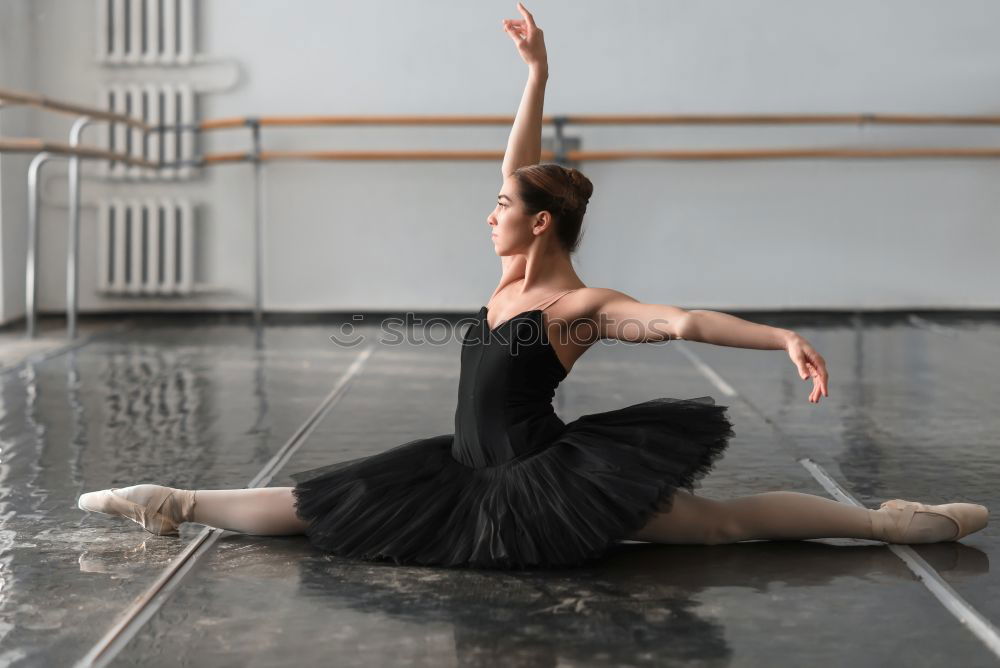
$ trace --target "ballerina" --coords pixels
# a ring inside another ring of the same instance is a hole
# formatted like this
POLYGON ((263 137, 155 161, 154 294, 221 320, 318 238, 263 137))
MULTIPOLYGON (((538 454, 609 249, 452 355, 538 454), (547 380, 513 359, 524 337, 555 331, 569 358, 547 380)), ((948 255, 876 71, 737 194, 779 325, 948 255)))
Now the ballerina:
POLYGON ((661 397, 563 423, 550 405, 555 389, 591 345, 601 339, 643 342, 685 340, 753 349, 785 349, 802 380, 813 383, 808 402, 829 396, 826 361, 804 337, 790 330, 761 325, 718 312, 641 302, 617 290, 585 286, 572 265, 593 185, 580 171, 555 164, 540 164, 543 97, 549 73, 543 33, 528 10, 518 2, 521 18, 501 22, 528 69, 527 82, 508 141, 497 204, 486 220, 502 269, 500 282, 463 338, 454 432, 414 440, 375 454, 292 474, 296 486, 252 489, 186 490, 148 483, 81 494, 80 509, 129 518, 156 535, 176 535, 182 521, 257 535, 306 535, 317 548, 342 556, 407 564, 509 568, 575 565, 602 556, 615 541, 626 539, 658 543, 718 545, 748 540, 791 540, 844 537, 903 543, 953 542, 987 525, 987 507, 968 503, 929 505, 894 498, 873 510, 799 492, 773 491, 720 501, 693 494, 695 484, 724 452, 733 433, 726 409, 709 396, 684 399, 661 397))

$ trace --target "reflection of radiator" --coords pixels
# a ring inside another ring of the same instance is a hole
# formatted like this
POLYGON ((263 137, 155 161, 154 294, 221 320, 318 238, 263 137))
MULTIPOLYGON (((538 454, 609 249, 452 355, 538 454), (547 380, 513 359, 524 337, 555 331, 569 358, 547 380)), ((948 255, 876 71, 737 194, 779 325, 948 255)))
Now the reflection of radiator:
MULTIPOLYGON (((121 123, 101 123, 105 138, 104 143, 108 150, 124 153, 156 162, 161 159, 165 162, 196 159, 194 136, 190 126, 197 124, 194 93, 188 84, 113 84, 102 87, 99 98, 99 106, 115 112, 137 117, 151 125, 183 125, 189 127, 147 133, 145 137, 141 129, 121 123)), ((192 176, 192 167, 169 168, 160 170, 128 165, 119 161, 102 162, 102 175, 109 178, 154 179, 188 178, 192 176)))
POLYGON ((101 201, 99 208, 98 231, 98 290, 103 293, 121 295, 188 295, 195 291, 194 275, 194 207, 190 201, 166 199, 130 200, 112 199, 101 201))
POLYGON ((96 5, 98 45, 97 60, 103 64, 152 65, 187 65, 192 63, 194 51, 194 0, 98 0, 96 5))

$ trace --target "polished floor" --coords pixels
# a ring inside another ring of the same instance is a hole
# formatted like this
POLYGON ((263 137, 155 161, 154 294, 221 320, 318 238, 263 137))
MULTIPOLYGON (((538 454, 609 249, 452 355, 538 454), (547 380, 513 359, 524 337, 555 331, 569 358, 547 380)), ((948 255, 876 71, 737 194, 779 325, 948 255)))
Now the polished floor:
MULTIPOLYGON (((83 491, 148 482, 191 488, 248 487, 265 472, 268 486, 290 486, 289 472, 372 453, 417 437, 451 432, 458 375, 459 336, 446 326, 401 343, 382 341, 375 327, 363 328, 359 345, 344 345, 339 322, 270 323, 260 332, 244 321, 143 318, 87 325, 71 346, 58 319, 43 324, 47 345, 26 348, 16 326, 0 338, 0 666, 250 666, 323 665, 336 666, 994 666, 999 664, 1000 572, 989 565, 1000 553, 1000 522, 956 543, 896 547, 865 540, 756 541, 716 546, 671 546, 626 542, 593 568, 510 572, 403 567, 341 559, 315 551, 303 537, 255 537, 185 524, 179 538, 150 535, 130 521, 79 511, 75 500, 83 491)), ((716 499, 780 489, 827 495, 836 487, 870 508, 892 497, 928 502, 969 501, 1000 509, 1000 318, 977 315, 858 313, 833 316, 744 315, 749 319, 792 328, 807 337, 829 362, 830 396, 813 405, 787 354, 674 341, 666 345, 598 344, 582 357, 556 395, 556 410, 564 420, 658 396, 691 397, 708 394, 729 407, 736 434, 726 455, 696 492, 716 499)))

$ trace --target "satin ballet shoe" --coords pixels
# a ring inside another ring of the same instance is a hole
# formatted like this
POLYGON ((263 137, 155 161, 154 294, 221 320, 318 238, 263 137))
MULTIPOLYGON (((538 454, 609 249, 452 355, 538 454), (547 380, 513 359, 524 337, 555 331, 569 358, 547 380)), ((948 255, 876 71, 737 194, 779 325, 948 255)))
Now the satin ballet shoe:
POLYGON ((171 488, 159 485, 145 484, 122 488, 114 488, 82 494, 78 500, 78 507, 85 511, 125 517, 141 525, 146 531, 158 535, 179 535, 178 527, 182 522, 191 521, 195 500, 195 491, 171 488))
POLYGON ((953 503, 937 505, 927 505, 917 502, 895 499, 882 503, 878 510, 868 510, 872 525, 873 539, 889 543, 912 544, 956 541, 969 534, 980 530, 986 526, 988 519, 988 509, 982 505, 967 503, 953 503), (930 519, 931 515, 949 519, 951 524, 930 519))

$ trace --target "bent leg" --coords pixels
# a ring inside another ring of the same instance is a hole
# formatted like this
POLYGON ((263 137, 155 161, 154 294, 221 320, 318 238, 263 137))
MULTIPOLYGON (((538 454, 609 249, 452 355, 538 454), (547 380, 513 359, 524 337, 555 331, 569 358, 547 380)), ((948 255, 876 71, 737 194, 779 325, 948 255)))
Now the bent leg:
POLYGON ((266 487, 264 488, 208 490, 196 490, 194 509, 190 521, 217 528, 255 535, 291 535, 304 533, 308 523, 298 518, 295 512, 291 487, 266 487))
POLYGON ((655 514, 645 526, 628 538, 635 540, 663 543, 700 544, 710 545, 751 540, 794 540, 842 537, 872 539, 871 510, 841 503, 815 495, 786 491, 773 491, 722 501, 699 497, 679 489, 674 493, 673 508, 668 512, 655 514))

